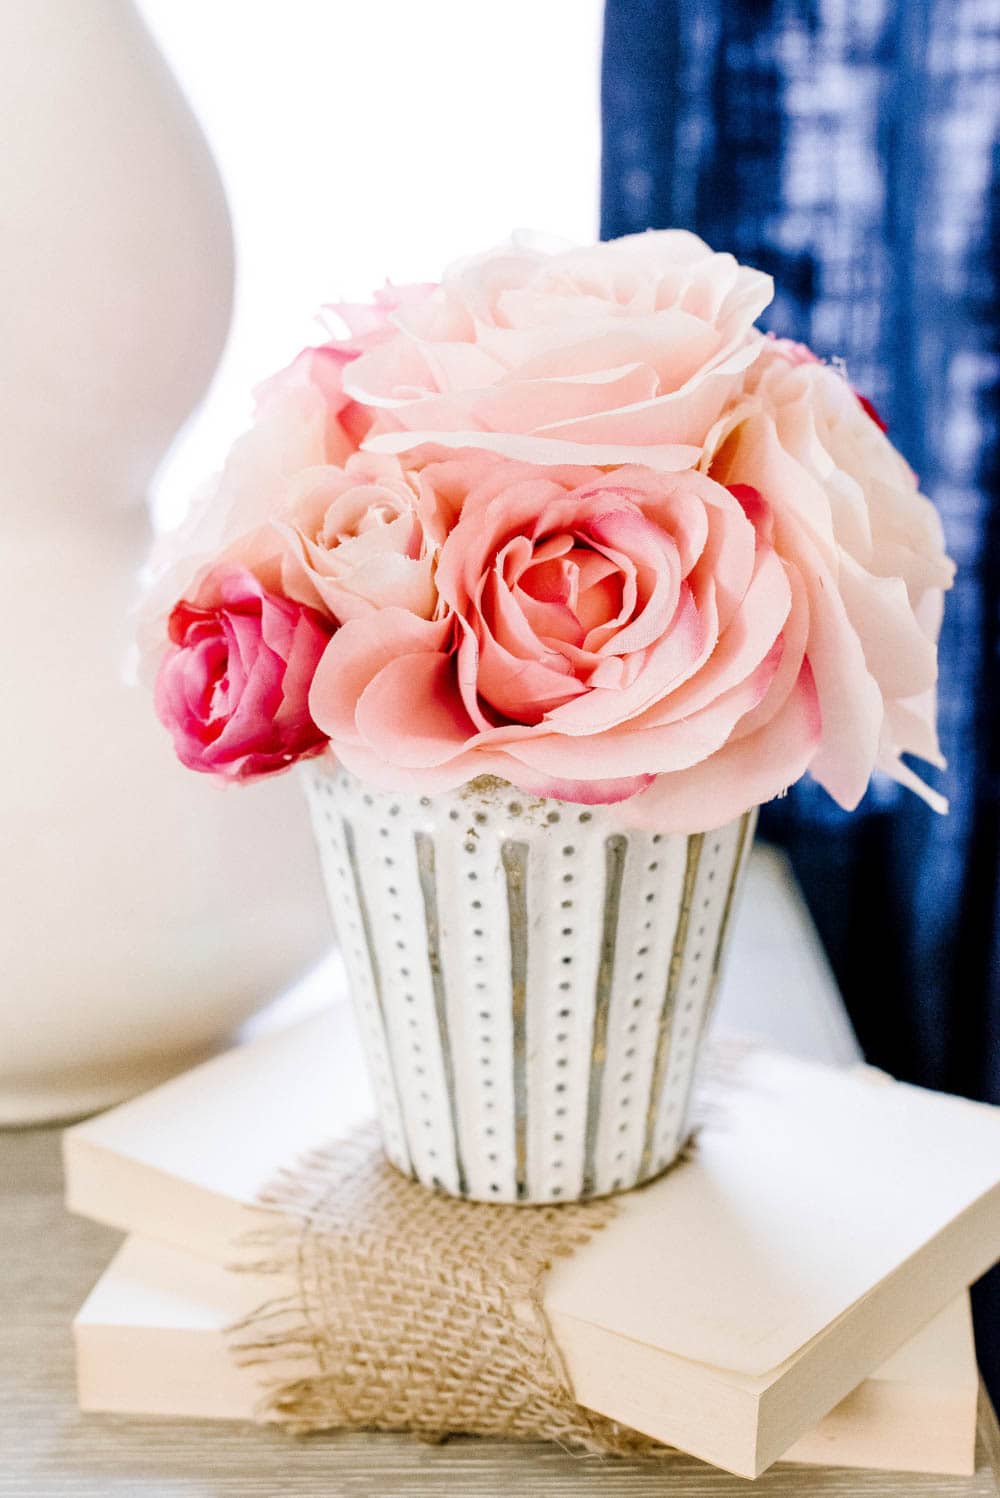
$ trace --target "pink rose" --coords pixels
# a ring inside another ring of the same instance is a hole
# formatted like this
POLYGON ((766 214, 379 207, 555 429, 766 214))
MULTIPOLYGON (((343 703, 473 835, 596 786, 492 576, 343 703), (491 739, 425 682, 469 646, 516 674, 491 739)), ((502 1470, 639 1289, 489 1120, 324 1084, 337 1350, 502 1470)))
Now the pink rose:
POLYGON ((691 233, 672 230, 634 235, 599 245, 551 252, 523 240, 453 266, 434 295, 395 313, 396 332, 362 354, 343 373, 344 390, 379 415, 364 444, 372 451, 403 452, 429 440, 450 447, 473 447, 539 463, 643 464, 669 471, 696 465, 702 441, 760 349, 764 337, 753 330, 754 320, 772 298, 771 278, 711 249, 691 233))
POLYGON ((437 561, 437 583, 445 613, 429 621, 392 607, 349 621, 338 631, 319 665, 310 698, 311 711, 346 767, 384 787, 442 789, 489 772, 526 790, 586 803, 635 798, 635 820, 680 830, 721 824, 749 807, 782 791, 806 769, 820 730, 807 652, 809 625, 805 586, 773 548, 768 508, 751 492, 738 497, 699 472, 668 475, 640 468, 537 467, 476 452, 424 467, 423 482, 453 500, 460 489, 465 501, 437 561))
POLYGON ((372 419, 343 392, 341 379, 344 368, 361 353, 393 334, 392 318, 400 310, 424 301, 433 289, 430 285, 384 287, 369 305, 344 304, 327 309, 348 331, 349 335, 303 351, 289 366, 257 387, 253 425, 233 444, 222 471, 195 499, 182 524, 158 540, 149 562, 149 576, 140 606, 137 630, 141 677, 152 678, 160 658, 167 614, 177 597, 192 593, 222 557, 256 572, 268 586, 271 578, 261 570, 260 544, 274 551, 274 537, 265 530, 285 503, 289 483, 305 470, 346 461, 357 449, 372 419))
POLYGON ((711 475, 726 485, 750 484, 765 497, 773 518, 775 546, 794 565, 807 588, 811 621, 810 655, 824 731, 810 771, 840 804, 851 810, 863 795, 873 769, 878 768, 922 795, 936 809, 945 810, 943 799, 926 787, 900 757, 907 752, 942 766, 935 727, 936 643, 945 592, 955 571, 945 552, 940 520, 932 504, 918 492, 915 477, 840 373, 830 366, 788 359, 780 346, 768 346, 755 367, 746 399, 715 429, 708 467, 711 475))
POLYGON ((170 646, 160 665, 155 691, 156 714, 172 735, 177 755, 186 767, 233 781, 244 781, 286 769, 299 758, 322 751, 327 740, 310 715, 307 696, 319 660, 331 637, 332 627, 317 612, 265 591, 251 572, 225 568, 206 580, 194 601, 182 600, 171 612, 169 626, 170 646))
POLYGON ((324 310, 336 329, 347 329, 347 336, 335 336, 320 345, 304 349, 289 366, 259 387, 257 397, 267 399, 272 392, 299 385, 313 388, 321 394, 326 420, 326 443, 330 462, 342 463, 359 447, 370 429, 375 413, 356 402, 344 391, 343 378, 347 366, 363 354, 392 337, 396 315, 410 308, 418 308, 435 289, 432 283, 397 286, 388 285, 375 293, 372 304, 332 303, 324 310))
POLYGON ((275 531, 285 540, 281 564, 284 593, 325 610, 340 623, 380 607, 397 606, 425 619, 433 616, 438 598, 433 577, 435 540, 441 534, 431 506, 425 502, 419 474, 405 472, 397 460, 358 453, 349 458, 344 469, 329 466, 305 470, 292 486, 285 510, 275 523, 275 531))

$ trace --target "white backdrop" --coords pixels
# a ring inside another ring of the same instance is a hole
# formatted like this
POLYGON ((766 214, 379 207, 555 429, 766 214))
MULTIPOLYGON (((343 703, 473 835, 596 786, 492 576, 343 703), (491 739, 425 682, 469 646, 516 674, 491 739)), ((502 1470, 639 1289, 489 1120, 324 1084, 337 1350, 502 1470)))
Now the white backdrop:
POLYGON ((316 336, 315 311, 324 301, 364 298, 384 280, 435 279, 449 259, 500 241, 515 227, 527 226, 586 240, 596 235, 599 149, 598 71, 601 0, 211 0, 139 0, 139 6, 199 116, 220 167, 233 215, 238 261, 236 308, 229 345, 212 393, 161 469, 154 496, 159 520, 173 523, 199 477, 216 466, 229 441, 246 423, 249 387, 316 336))

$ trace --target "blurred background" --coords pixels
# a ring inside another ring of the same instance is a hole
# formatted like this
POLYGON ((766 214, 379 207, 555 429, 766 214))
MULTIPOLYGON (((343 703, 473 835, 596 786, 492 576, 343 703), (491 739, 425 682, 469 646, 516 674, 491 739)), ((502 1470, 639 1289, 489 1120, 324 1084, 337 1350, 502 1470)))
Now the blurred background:
MULTIPOLYGON (((127 605, 148 539, 146 500, 158 525, 171 524, 248 418, 250 387, 315 337, 322 302, 364 298, 383 280, 433 279, 454 256, 496 243, 522 224, 583 240, 678 224, 776 276, 777 295, 763 325, 846 360, 853 384, 871 397, 941 513, 960 575, 947 607, 942 644, 941 736, 950 767, 935 780, 953 804, 947 820, 882 780, 851 819, 807 783, 765 814, 763 831, 788 847, 868 1059, 904 1078, 1000 1103, 1000 511, 997 501, 1000 368, 1000 0, 606 0, 284 0, 280 6, 243 0, 42 0, 3 9, 0 63, 11 145, 0 168, 4 205, 32 228, 30 256, 5 268, 25 289, 14 314, 2 476, 16 554, 7 628, 22 637, 31 597, 17 598, 17 579, 54 578, 81 638, 33 624, 31 649, 11 690, 32 730, 7 744, 12 848, 5 899, 10 1004, 0 1007, 0 1123, 74 1112, 155 1079, 151 1053, 173 1069, 310 965, 329 940, 301 811, 286 787, 263 787, 237 805, 170 765, 145 699, 126 702, 118 677, 128 638, 127 605), (67 721, 97 726, 71 773, 62 743, 67 721), (55 399, 70 415, 65 433, 32 426, 55 399), (81 695, 71 708, 50 689, 56 662, 81 695), (38 538, 37 516, 60 501, 58 529, 38 538), (48 116, 59 109, 75 123, 69 145, 48 116), (31 992, 38 1022, 24 1029, 20 995, 31 992), (43 99, 33 82, 42 57, 52 87, 43 99), (95 686, 96 629, 107 679, 95 686)), ((978 1292, 982 1360, 999 1393, 1000 1298, 995 1278, 978 1292)))
POLYGON ((469 5, 468 0, 365 0, 365 4, 296 0, 278 6, 226 0, 139 0, 139 8, 177 75, 210 142, 226 188, 238 249, 234 317, 226 352, 208 399, 161 472, 155 489, 159 516, 173 520, 196 484, 218 461, 248 415, 248 391, 262 376, 286 363, 307 342, 317 340, 316 310, 330 301, 365 300, 387 277, 398 283, 435 279, 452 259, 504 240, 515 227, 541 227, 574 239, 594 239, 598 223, 600 127, 598 107, 602 0, 503 0, 469 5))

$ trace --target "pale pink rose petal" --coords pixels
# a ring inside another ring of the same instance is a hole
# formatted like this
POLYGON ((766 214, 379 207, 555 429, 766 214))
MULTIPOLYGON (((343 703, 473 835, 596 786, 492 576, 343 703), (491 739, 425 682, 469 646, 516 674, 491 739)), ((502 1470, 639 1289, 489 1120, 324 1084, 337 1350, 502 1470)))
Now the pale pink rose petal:
POLYGON ((359 354, 376 341, 389 335, 395 322, 415 313, 425 306, 437 288, 435 283, 412 283, 396 284, 387 281, 384 286, 375 291, 371 303, 330 302, 322 309, 325 322, 333 336, 334 347, 349 348, 359 354), (345 340, 338 335, 345 326, 349 337, 345 340))
MULTIPOLYGON (((471 598, 488 623, 489 629, 500 645, 514 654, 534 657, 538 655, 540 634, 533 624, 535 617, 544 626, 553 621, 553 604, 543 605, 532 600, 521 585, 523 562, 519 561, 519 553, 526 553, 529 560, 532 554, 531 544, 526 536, 513 537, 502 549, 493 567, 481 577, 471 598)), ((554 631, 541 630, 542 639, 548 631, 561 640, 579 638, 582 629, 566 603, 558 607, 558 624, 564 624, 567 616, 575 621, 575 628, 569 632, 562 628, 554 631)), ((567 551, 572 551, 572 537, 559 537, 567 543, 567 551)))
MULTIPOLYGON (((618 470, 614 477, 623 485, 622 493, 643 494, 644 513, 648 521, 664 531, 676 550, 682 576, 687 577, 697 565, 708 544, 710 527, 714 523, 710 513, 716 501, 714 492, 718 487, 707 480, 704 492, 699 492, 698 478, 690 474, 684 474, 682 485, 675 486, 657 475, 658 483, 649 486, 646 470, 632 468, 618 470)), ((751 560, 746 573, 747 578, 752 568, 752 537, 750 537, 751 560)), ((612 495, 615 491, 605 485, 604 493, 612 495)))
POLYGON ((822 486, 779 442, 774 422, 763 412, 758 411, 740 423, 736 439, 725 442, 712 465, 712 476, 725 486, 744 484, 756 489, 773 509, 778 505, 805 526, 826 559, 833 562, 836 552, 829 498, 822 486))
POLYGON ((780 713, 753 736, 732 741, 717 753, 682 773, 657 777, 648 790, 627 803, 626 818, 631 825, 647 830, 667 830, 685 833, 708 831, 721 827, 754 806, 781 795, 810 768, 820 732, 820 716, 808 666, 804 664, 798 684, 780 713))
POLYGON ((640 775, 622 778, 574 780, 560 777, 536 776, 527 767, 508 760, 505 765, 508 777, 517 788, 526 794, 566 801, 586 806, 617 804, 631 799, 652 784, 654 779, 653 775, 640 775))
POLYGON ((752 325, 774 292, 770 278, 713 252, 698 239, 663 231, 580 249, 517 244, 467 260, 447 271, 439 289, 422 305, 395 318, 396 335, 363 353, 343 376, 347 393, 381 414, 364 442, 371 450, 401 454, 434 439, 449 447, 477 446, 514 459, 546 464, 581 460, 603 466, 639 462, 662 471, 680 471, 697 463, 708 429, 739 390, 764 341, 752 325))
POLYGON ((342 469, 327 467, 304 470, 289 488, 284 506, 273 524, 284 545, 281 561, 282 586, 287 595, 325 610, 342 623, 377 608, 396 606, 428 619, 435 611, 438 600, 433 575, 436 541, 424 528, 425 514, 417 486, 394 460, 357 454, 342 469))
POLYGON ((540 436, 495 433, 470 429, 447 431, 433 429, 406 431, 380 429, 377 425, 365 440, 366 450, 387 454, 402 454, 431 443, 457 449, 476 448, 520 461, 542 465, 558 465, 579 462, 607 466, 638 463, 663 472, 678 472, 692 468, 701 457, 701 449, 694 445, 678 443, 643 447, 628 443, 583 445, 577 442, 540 436))
POLYGON ((856 806, 868 784, 875 763, 884 708, 883 697, 868 668, 861 644, 848 616, 836 579, 837 558, 828 500, 816 484, 815 502, 805 511, 801 501, 809 475, 780 448, 773 423, 763 416, 745 422, 739 429, 738 442, 727 444, 717 465, 719 477, 730 483, 749 483, 764 495, 774 514, 777 550, 795 562, 807 588, 810 613, 809 657, 822 710, 823 738, 810 768, 814 777, 848 810, 856 806))
POLYGON ((504 367, 473 343, 424 342, 399 336, 371 349, 353 362, 344 377, 344 389, 350 397, 369 407, 388 410, 409 407, 416 403, 431 403, 432 393, 447 394, 453 383, 462 389, 483 389, 505 375, 504 367))
MULTIPOLYGON (((607 389, 605 394, 621 399, 623 404, 657 395, 666 381, 669 387, 680 387, 725 355, 724 343, 718 328, 677 308, 617 317, 610 331, 597 302, 589 313, 582 308, 573 328, 559 326, 559 316, 568 303, 550 299, 549 306, 559 341, 550 331, 545 346, 527 359, 523 336, 492 338, 489 347, 494 354, 503 358, 508 367, 517 358, 512 382, 568 379, 607 382, 619 368, 636 367, 646 371, 645 388, 632 393, 607 389)), ((530 336, 536 325, 528 318, 522 324, 530 336)), ((586 411, 577 406, 566 415, 584 415, 586 411)), ((544 409, 538 418, 543 421, 554 419, 544 409)), ((526 299, 518 305, 526 310, 531 303, 526 299)))
POLYGON ((472 624, 463 614, 457 613, 458 641, 456 651, 457 683, 466 711, 480 733, 488 732, 494 725, 485 713, 479 691, 479 673, 481 650, 480 644, 472 624))
POLYGON ((536 722, 569 700, 586 693, 586 687, 575 679, 560 657, 553 654, 534 660, 515 656, 488 634, 479 642, 479 656, 476 677, 476 690, 481 700, 492 710, 526 724, 536 722))
MULTIPOLYGON (((765 695, 757 706, 745 715, 734 731, 733 741, 758 732, 783 708, 789 695, 799 687, 802 668, 809 642, 810 617, 807 591, 797 568, 786 560, 783 565, 791 599, 789 611, 781 630, 781 638, 783 647, 780 665, 765 695)), ((810 673, 810 690, 815 692, 815 685, 810 673)))
POLYGON ((424 652, 399 655, 384 665, 372 678, 358 698, 354 721, 362 740, 402 768, 436 767, 461 754, 475 731, 457 691, 454 659, 442 654, 424 652))
POLYGON ((480 776, 489 776, 506 782, 523 794, 567 800, 583 805, 613 804, 634 797, 652 783, 653 776, 634 777, 629 779, 576 781, 536 775, 503 754, 478 749, 442 766, 413 770, 390 764, 367 748, 351 745, 338 750, 338 759, 344 768, 376 788, 388 791, 434 794, 455 789, 480 776))
POLYGON ((739 608, 752 579, 756 564, 756 538, 753 526, 748 524, 741 508, 727 491, 723 490, 724 502, 714 497, 705 501, 707 532, 705 545, 690 574, 690 585, 697 594, 711 583, 716 606, 719 631, 725 629, 739 608))
POLYGON ((881 736, 877 764, 881 770, 915 793, 936 812, 944 815, 948 810, 948 799, 927 785, 901 758, 902 752, 913 754, 942 769, 947 765, 941 753, 933 721, 927 721, 926 703, 892 701, 887 704, 886 717, 881 736))
POLYGON ((318 665, 310 693, 310 710, 315 721, 338 746, 345 741, 357 741, 359 737, 355 722, 355 707, 366 686, 382 668, 401 654, 420 652, 439 653, 445 646, 452 625, 449 620, 425 621, 402 610, 391 607, 345 623, 335 634, 318 665))
POLYGON ((324 344, 302 350, 288 367, 261 384, 256 391, 258 410, 295 387, 307 387, 320 396, 324 414, 326 462, 342 464, 356 451, 372 425, 373 412, 344 389, 344 377, 351 364, 360 356, 394 335, 393 320, 404 308, 424 303, 435 289, 430 284, 398 287, 387 286, 375 294, 373 304, 335 304, 323 309, 336 323, 335 336, 324 344), (339 336, 346 327, 349 336, 339 336))
POLYGON ((821 711, 823 728, 822 740, 810 768, 813 775, 845 809, 853 809, 863 796, 875 764, 885 704, 879 686, 869 672, 862 647, 848 617, 834 578, 802 534, 795 549, 808 594, 810 614, 809 655, 821 711))
POLYGON ((647 711, 638 727, 664 726, 699 711, 731 688, 752 675, 768 657, 787 624, 792 604, 791 586, 784 566, 775 552, 765 549, 759 555, 757 568, 741 605, 701 670, 671 692, 669 699, 647 711))
POLYGON ((847 613, 863 641, 866 664, 887 698, 904 698, 914 696, 933 687, 937 680, 937 653, 935 641, 923 632, 912 608, 903 578, 879 577, 867 572, 846 553, 840 558, 839 583, 847 613))
MULTIPOLYGON (((330 638, 321 617, 309 611, 302 611, 282 652, 285 660, 285 670, 282 685, 284 701, 279 717, 283 719, 297 710, 295 705, 308 702, 308 697, 315 671, 330 638)), ((265 626, 265 639, 269 638, 273 633, 265 626)))
POLYGON ((842 374, 765 340, 765 350, 753 369, 744 403, 714 437, 713 477, 757 486, 774 512, 777 548, 799 572, 809 593, 808 652, 822 709, 823 739, 810 770, 847 809, 857 804, 876 765, 914 789, 916 777, 900 760, 901 753, 938 754, 935 731, 936 625, 928 631, 921 617, 926 598, 936 620, 954 569, 945 554, 940 519, 918 491, 913 473, 861 405, 842 374))
POLYGON ((946 815, 949 810, 949 800, 926 784, 899 756, 899 750, 889 751, 880 751, 879 768, 900 784, 913 792, 933 810, 940 815, 946 815))
MULTIPOLYGON (((793 457, 809 475, 818 480, 833 497, 837 513, 836 534, 839 545, 861 559, 870 559, 873 544, 871 506, 863 480, 842 469, 834 462, 828 449, 828 425, 816 404, 812 377, 803 374, 800 395, 783 406, 775 415, 775 431, 782 448, 793 457)), ((821 377, 824 383, 831 381, 837 388, 843 384, 839 377, 824 368, 821 377)))
MULTIPOLYGON (((516 618, 522 621, 537 639, 552 639, 564 643, 581 644, 591 619, 590 608, 596 608, 601 617, 606 617, 615 602, 615 595, 606 593, 605 588, 614 584, 612 579, 599 580, 584 589, 581 585, 577 598, 572 595, 578 590, 569 584, 568 575, 573 566, 572 561, 547 563, 533 569, 524 582, 517 582, 508 590, 502 590, 498 602, 499 619, 509 605, 516 606, 516 618)), ((497 628, 498 643, 507 643, 501 631, 502 621, 497 628)))
POLYGON ((608 772, 621 777, 643 773, 664 774, 686 769, 718 751, 726 743, 740 719, 761 701, 780 663, 780 654, 766 659, 751 676, 690 717, 665 726, 639 729, 630 724, 600 733, 569 738, 552 732, 507 745, 507 752, 532 769, 545 773, 559 773, 582 779, 608 772))
POLYGON ((583 443, 590 461, 603 462, 593 454, 603 444, 620 445, 633 442, 637 447, 667 447, 676 443, 692 442, 712 425, 735 386, 737 379, 757 357, 758 343, 751 343, 732 354, 721 364, 693 375, 678 389, 631 403, 615 410, 592 414, 581 412, 576 417, 540 426, 540 432, 554 438, 558 437, 583 443))
POLYGON ((586 538, 600 551, 619 565, 631 584, 623 601, 623 611, 632 621, 619 624, 617 618, 588 631, 586 648, 596 652, 624 654, 646 649, 660 639, 677 610, 681 592, 681 566, 674 540, 635 510, 610 509, 586 522, 586 538))
MULTIPOLYGON (((477 395, 470 392, 468 406, 474 420, 486 430, 509 432, 531 432, 549 425, 605 410, 611 399, 624 406, 650 399, 655 393, 658 381, 655 372, 646 365, 632 364, 591 375, 560 378, 540 378, 505 381, 477 395)), ((406 425, 427 427, 423 402, 412 409, 406 425)))
POLYGON ((780 338, 771 331, 765 335, 772 343, 775 351, 781 354, 791 364, 796 366, 806 364, 818 364, 822 362, 809 346, 805 343, 786 338, 780 338))
POLYGON ((608 689, 596 684, 586 694, 555 709, 549 716, 549 726, 564 735, 589 738, 636 718, 668 695, 678 691, 709 659, 718 639, 714 602, 710 592, 699 604, 686 586, 682 589, 675 615, 660 640, 647 650, 641 672, 632 679, 608 689))
MULTIPOLYGON (((556 474, 552 478, 522 465, 506 465, 494 463, 483 473, 480 457, 470 463, 467 497, 461 511, 461 533, 456 525, 445 542, 439 556, 436 579, 438 590, 445 603, 461 610, 468 599, 481 590, 484 576, 499 546, 516 535, 542 526, 554 499, 562 494, 556 474)), ((431 465, 423 474, 430 483, 436 482, 437 465, 431 465)), ((451 471, 451 464, 443 464, 446 479, 451 471)), ((549 520, 548 529, 556 529, 555 520, 549 520)))
POLYGON ((880 765, 884 747, 893 758, 902 752, 911 753, 942 770, 947 764, 942 754, 934 721, 927 713, 924 698, 906 700, 893 700, 886 704, 886 718, 880 751, 880 765))
MULTIPOLYGON (((569 342, 562 329, 542 329, 513 333, 507 330, 480 330, 480 343, 494 354, 507 367, 516 366, 516 380, 540 383, 549 380, 593 381, 599 385, 626 367, 636 367, 661 376, 670 372, 663 366, 672 356, 669 336, 672 325, 663 320, 673 313, 654 313, 618 320, 609 328, 603 320, 597 323, 592 337, 580 328, 569 342)), ((714 329, 703 329, 700 346, 694 347, 693 337, 689 346, 700 361, 719 353, 719 335, 714 329)), ((655 387, 647 391, 650 396, 656 393, 655 387)))

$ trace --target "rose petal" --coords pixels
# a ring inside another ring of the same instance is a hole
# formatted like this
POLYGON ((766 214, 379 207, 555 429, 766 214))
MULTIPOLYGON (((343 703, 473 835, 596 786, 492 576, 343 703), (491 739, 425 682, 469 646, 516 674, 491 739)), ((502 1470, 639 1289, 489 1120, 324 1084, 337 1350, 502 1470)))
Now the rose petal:
POLYGON ((312 718, 338 747, 358 739, 355 717, 355 706, 366 686, 381 669, 401 654, 411 654, 417 651, 436 653, 442 650, 452 627, 449 620, 425 621, 393 607, 345 623, 334 635, 318 665, 308 698, 312 718))
POLYGON ((437 653, 422 652, 398 656, 382 667, 364 688, 357 701, 355 723, 360 737, 393 763, 407 769, 437 766, 460 754, 475 731, 458 693, 453 657, 437 653))
POLYGON ((647 791, 629 803, 625 816, 631 825, 648 830, 684 833, 715 830, 757 805, 777 797, 804 774, 811 762, 821 731, 817 698, 807 664, 781 713, 755 735, 732 742, 711 757, 680 773, 660 776, 647 791))
POLYGON ((430 442, 451 448, 476 448, 521 461, 550 465, 579 462, 605 466, 638 463, 660 471, 675 472, 694 467, 700 456, 700 448, 691 444, 671 443, 644 446, 619 442, 587 443, 538 436, 496 433, 466 429, 453 431, 418 429, 408 432, 375 428, 363 441, 365 451, 397 454, 411 451, 430 442))

